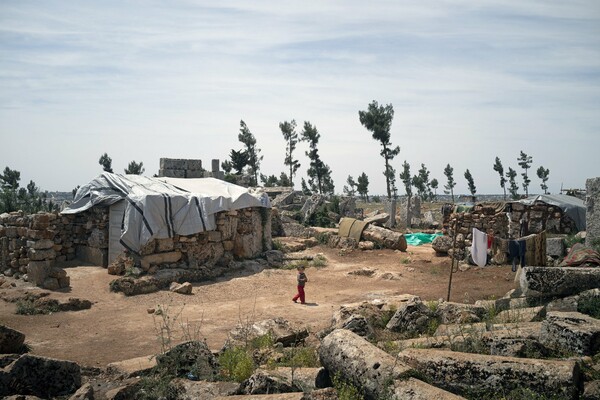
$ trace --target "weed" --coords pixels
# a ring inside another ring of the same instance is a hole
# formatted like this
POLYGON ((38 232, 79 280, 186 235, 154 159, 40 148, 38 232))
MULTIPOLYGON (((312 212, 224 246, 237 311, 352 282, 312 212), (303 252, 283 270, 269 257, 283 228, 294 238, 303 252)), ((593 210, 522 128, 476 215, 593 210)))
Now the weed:
POLYGON ((409 257, 405 257, 401 259, 401 263, 406 265, 411 263, 412 261, 413 260, 409 257))
POLYGON ((327 265, 328 261, 326 257, 321 254, 317 254, 309 264, 312 266, 319 268, 320 267, 324 267, 327 265))
POLYGON ((597 319, 600 319, 600 297, 588 296, 580 298, 577 305, 577 310, 582 313, 590 316, 597 319))
POLYGON ((330 236, 330 235, 323 232, 319 232, 315 237, 316 239, 319 244, 324 245, 328 244, 330 236))
POLYGON ((219 357, 219 364, 221 368, 221 375, 226 379, 233 380, 237 382, 241 382, 250 377, 254 371, 255 368, 253 360, 250 354, 244 348, 238 347, 233 347, 225 350, 219 357))
POLYGON ((172 376, 168 375, 152 375, 154 376, 142 377, 137 386, 137 390, 133 398, 136 400, 173 400, 178 399, 181 391, 177 386, 171 384, 172 376))
POLYGON ((428 321, 428 324, 426 334, 429 336, 433 336, 439 327, 440 326, 440 322, 437 318, 433 318, 428 321))
POLYGON ((427 306, 431 312, 435 314, 438 310, 439 306, 439 301, 432 300, 427 302, 427 306))
POLYGON ((317 354, 316 349, 312 347, 305 347, 295 346, 291 348, 285 349, 283 356, 276 364, 275 366, 295 368, 315 368, 320 367, 320 365, 317 354))
POLYGON ((336 374, 332 380, 333 386, 336 390, 337 394, 339 400, 364 400, 364 396, 360 389, 355 386, 351 383, 343 379, 340 374, 336 374))
POLYGON ((272 243, 272 248, 273 250, 284 251, 284 247, 283 243, 279 240, 273 240, 272 243))
POLYGON ((250 343, 250 348, 253 349, 260 349, 269 348, 273 346, 274 344, 274 340, 271 334, 266 334, 253 338, 250 343))

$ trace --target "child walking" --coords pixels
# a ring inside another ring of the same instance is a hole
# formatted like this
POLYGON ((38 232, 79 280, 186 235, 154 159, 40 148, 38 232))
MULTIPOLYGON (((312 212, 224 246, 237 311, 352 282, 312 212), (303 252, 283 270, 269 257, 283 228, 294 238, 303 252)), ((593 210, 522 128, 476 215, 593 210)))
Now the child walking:
POLYGON ((301 304, 305 304, 305 295, 304 288, 305 284, 308 280, 308 279, 304 271, 306 269, 302 266, 298 266, 297 269, 298 272, 297 277, 297 293, 293 298, 292 300, 296 303, 299 298, 301 303, 301 304))

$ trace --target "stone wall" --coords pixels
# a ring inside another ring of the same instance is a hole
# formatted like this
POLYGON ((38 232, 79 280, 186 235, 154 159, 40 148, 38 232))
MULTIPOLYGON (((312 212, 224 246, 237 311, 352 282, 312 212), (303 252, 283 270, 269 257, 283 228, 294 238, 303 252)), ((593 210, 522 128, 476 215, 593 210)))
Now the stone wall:
MULTIPOLYGON (((85 212, 73 215, 60 215, 53 213, 43 213, 31 215, 24 215, 20 212, 0 215, 0 272, 7 276, 29 280, 39 286, 44 286, 44 280, 49 277, 58 279, 66 277, 65 273, 52 269, 68 261, 77 260, 106 267, 108 252, 108 208, 95 207, 85 212)), ((173 238, 154 240, 144 246, 139 255, 134 257, 136 263, 145 272, 149 272, 152 267, 156 270, 166 267, 173 267, 197 270, 211 268, 218 263, 223 264, 235 259, 255 258, 265 251, 271 249, 271 210, 263 208, 250 208, 241 210, 218 213, 216 217, 217 230, 188 236, 177 235, 173 238)), ((64 278, 62 287, 67 282, 64 278)))
POLYGON ((213 177, 219 179, 224 179, 224 172, 220 170, 220 164, 218 159, 213 159, 211 163, 211 169, 209 172, 202 167, 202 161, 195 159, 182 159, 160 158, 160 167, 158 175, 160 177, 185 178, 198 178, 213 177))
POLYGON ((509 203, 512 207, 512 212, 509 214, 510 218, 509 231, 508 233, 510 238, 516 238, 545 231, 548 233, 567 234, 573 234, 578 232, 575 222, 568 216, 564 213, 560 207, 551 205, 537 201, 532 206, 527 206, 520 203, 509 203), (521 224, 520 220, 524 220, 524 233, 520 235, 521 224))
POLYGON ((588 179, 586 182, 586 188, 587 192, 586 201, 586 245, 591 247, 596 244, 596 245, 600 246, 600 177, 588 179))

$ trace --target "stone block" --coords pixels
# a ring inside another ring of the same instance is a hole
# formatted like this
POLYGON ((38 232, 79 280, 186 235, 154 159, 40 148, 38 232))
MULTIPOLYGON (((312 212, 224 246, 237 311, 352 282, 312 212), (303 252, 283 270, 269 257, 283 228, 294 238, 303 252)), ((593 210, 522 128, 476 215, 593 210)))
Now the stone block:
POLYGON ((163 239, 156 239, 156 251, 159 252, 166 252, 174 250, 174 239, 172 238, 167 238, 163 239))
POLYGON ((522 295, 528 297, 550 297, 552 296, 563 297, 577 294, 583 291, 600 287, 600 268, 588 268, 570 267, 566 268, 550 267, 524 267, 519 280, 522 295))
POLYGON ((229 240, 225 241, 223 241, 223 247, 225 251, 232 251, 234 247, 234 242, 229 240))
POLYGON ((494 322, 497 323, 511 323, 528 322, 539 321, 545 316, 546 310, 544 306, 534 307, 514 308, 502 311, 495 317, 494 322))
POLYGON ((185 170, 171 169, 160 169, 159 172, 159 176, 165 177, 180 178, 185 178, 186 176, 186 172, 185 170))
POLYGON ((148 270, 152 264, 156 265, 174 263, 178 262, 181 259, 182 255, 179 251, 172 251, 174 252, 158 253, 152 254, 144 256, 141 260, 141 265, 144 270, 148 270))
POLYGON ((546 255, 557 258, 564 257, 565 255, 565 248, 564 239, 561 237, 556 237, 552 238, 546 238, 546 255))
POLYGON ((220 242, 222 239, 222 235, 220 231, 208 231, 208 238, 209 242, 220 242))
POLYGON ((428 328, 429 322, 433 315, 429 307, 419 300, 413 300, 401 305, 385 327, 393 332, 410 333, 424 333, 428 328))
POLYGON ((462 323, 471 323, 480 322, 480 321, 486 313, 486 309, 484 307, 470 304, 466 304, 450 302, 441 302, 437 308, 436 313, 440 318, 441 323, 445 324, 462 323))
POLYGON ((54 241, 53 241, 49 239, 40 239, 42 240, 32 241, 27 241, 27 245, 28 247, 33 249, 38 250, 50 249, 54 247, 54 241))
POLYGON ((193 285, 189 282, 185 282, 181 284, 180 284, 176 282, 172 282, 170 286, 170 291, 176 293, 189 295, 192 294, 193 285))
POLYGON ((27 267, 28 281, 36 285, 36 286, 40 286, 44 284, 44 282, 48 276, 52 267, 55 263, 52 261, 30 261, 27 267))
POLYGON ((185 177, 188 178, 204 178, 204 176, 206 172, 202 170, 186 170, 185 173, 185 177))
POLYGON ((519 388, 526 388, 540 395, 559 398, 572 399, 577 398, 580 382, 580 374, 576 361, 561 361, 506 357, 463 353, 443 350, 421 349, 406 349, 398 354, 398 361, 418 371, 439 387, 460 394, 477 394, 479 398, 495 398, 498 393, 506 393, 519 388))
POLYGON ((540 339, 543 344, 549 347, 580 355, 595 355, 600 349, 600 320, 591 317, 577 312, 549 312, 545 321, 542 324, 540 339))
POLYGON ((34 214, 32 220, 32 228, 38 230, 42 230, 47 229, 49 225, 50 219, 48 214, 34 214))
POLYGON ((598 240, 600 240, 600 177, 587 179, 586 184, 586 239, 585 244, 590 247, 598 240))

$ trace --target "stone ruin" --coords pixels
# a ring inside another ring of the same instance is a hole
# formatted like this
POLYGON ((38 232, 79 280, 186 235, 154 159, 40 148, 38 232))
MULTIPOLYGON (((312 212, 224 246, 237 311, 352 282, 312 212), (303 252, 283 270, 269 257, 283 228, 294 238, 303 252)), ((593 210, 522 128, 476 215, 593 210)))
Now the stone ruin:
POLYGON ((202 280, 220 275, 236 265, 234 261, 258 257, 263 252, 271 249, 271 209, 253 208, 221 212, 216 215, 217 230, 195 234, 151 241, 142 248, 139 255, 123 254, 113 265, 108 266, 109 208, 94 207, 82 213, 71 215, 61 215, 54 213, 40 213, 27 216, 20 212, 0 214, 0 272, 7 276, 23 279, 43 288, 54 290, 70 286, 68 275, 61 266, 67 266, 75 260, 109 268, 109 273, 130 275, 128 290, 115 283, 113 287, 135 295, 138 285, 130 283, 143 275, 154 284, 140 283, 148 291, 150 287, 157 288, 168 287, 172 281, 202 280), (147 276, 157 275, 161 279, 155 280, 147 276))
POLYGON ((183 178, 202 178, 211 177, 223 180, 225 175, 223 171, 220 170, 220 164, 218 159, 213 159, 211 165, 211 169, 209 172, 202 167, 202 161, 195 159, 182 159, 160 158, 160 167, 158 175, 160 177, 183 178))

